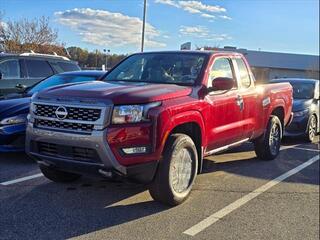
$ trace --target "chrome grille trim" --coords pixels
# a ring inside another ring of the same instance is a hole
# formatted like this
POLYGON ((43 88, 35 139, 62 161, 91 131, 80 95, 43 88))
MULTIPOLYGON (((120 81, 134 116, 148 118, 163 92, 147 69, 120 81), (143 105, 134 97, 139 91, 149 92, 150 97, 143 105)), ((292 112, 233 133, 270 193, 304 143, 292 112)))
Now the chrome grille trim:
POLYGON ((34 127, 39 128, 61 131, 72 131, 80 134, 84 133, 89 134, 96 130, 102 130, 109 125, 111 119, 112 111, 112 104, 86 104, 82 102, 74 103, 76 102, 53 102, 39 101, 33 100, 32 103, 29 119, 30 122, 34 124, 34 127), (53 114, 53 110, 49 110, 51 109, 55 109, 62 106, 69 110, 76 110, 76 112, 71 115, 71 119, 67 117, 66 119, 60 120, 53 114), (35 106, 39 106, 40 104, 42 107, 42 112, 37 114, 35 106), (44 112, 43 108, 50 109, 48 110, 50 114, 43 114, 44 112), (84 117, 81 115, 86 115, 86 113, 89 113, 89 117, 84 117), (73 117, 77 115, 81 117, 73 117))
MULTIPOLYGON (((77 106, 70 107, 66 106, 66 110, 68 111, 68 116, 67 114, 66 120, 87 121, 97 121, 100 117, 101 113, 101 109, 100 108, 84 107, 75 107, 77 106)), ((58 104, 54 105, 48 104, 35 104, 35 115, 39 117, 44 117, 53 118, 57 119, 55 112, 58 108, 60 106, 65 106, 58 104)))
POLYGON ((89 124, 77 123, 67 122, 56 120, 51 120, 35 119, 35 126, 37 127, 55 129, 59 129, 69 131, 75 131, 92 132, 94 126, 93 124, 89 124))

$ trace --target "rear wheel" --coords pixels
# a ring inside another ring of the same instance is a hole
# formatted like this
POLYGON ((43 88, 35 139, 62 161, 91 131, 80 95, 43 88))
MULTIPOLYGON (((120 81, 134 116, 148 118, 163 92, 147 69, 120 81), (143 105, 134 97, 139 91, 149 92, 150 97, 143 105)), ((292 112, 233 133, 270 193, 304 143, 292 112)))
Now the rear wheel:
POLYGON ((160 162, 155 178, 149 189, 149 191, 154 200, 173 206, 180 204, 188 198, 195 179, 197 174, 198 164, 198 159, 196 147, 194 143, 190 137, 184 134, 172 134, 169 138, 164 151, 163 158, 160 162))
POLYGON ((56 182, 72 182, 80 178, 82 176, 78 174, 61 171, 48 166, 40 165, 40 169, 44 176, 50 180, 56 182))
POLYGON ((310 117, 307 129, 306 137, 309 142, 313 142, 317 133, 317 120, 315 115, 311 115, 311 117, 310 117))
POLYGON ((263 160, 272 160, 276 158, 279 153, 280 149, 281 142, 282 136, 282 126, 281 122, 277 116, 272 115, 269 120, 267 127, 267 128, 264 134, 254 142, 255 154, 256 152, 257 157, 263 160))

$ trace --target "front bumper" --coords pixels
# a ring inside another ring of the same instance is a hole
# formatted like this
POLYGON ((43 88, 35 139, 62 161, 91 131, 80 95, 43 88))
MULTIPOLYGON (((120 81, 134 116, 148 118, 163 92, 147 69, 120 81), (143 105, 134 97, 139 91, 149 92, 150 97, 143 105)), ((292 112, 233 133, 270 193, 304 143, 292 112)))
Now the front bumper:
POLYGON ((47 130, 36 128, 34 128, 30 122, 27 127, 26 150, 27 154, 35 158, 38 162, 40 164, 48 165, 64 171, 70 172, 91 174, 98 175, 102 175, 106 177, 119 177, 119 176, 145 183, 152 181, 156 171, 158 163, 158 161, 154 161, 126 166, 120 164, 115 157, 107 141, 107 129, 100 131, 94 131, 89 135, 47 130))
POLYGON ((24 151, 25 147, 25 137, 26 125, 24 124, 19 124, 17 125, 0 126, 0 152, 19 152, 24 151))

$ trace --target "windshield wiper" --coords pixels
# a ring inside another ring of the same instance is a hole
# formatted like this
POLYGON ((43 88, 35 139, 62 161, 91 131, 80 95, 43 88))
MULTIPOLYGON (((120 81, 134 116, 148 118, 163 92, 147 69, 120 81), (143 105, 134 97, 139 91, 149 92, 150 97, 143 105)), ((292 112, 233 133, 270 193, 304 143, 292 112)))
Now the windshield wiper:
POLYGON ((171 84, 185 86, 193 86, 194 84, 195 83, 187 82, 153 82, 149 81, 135 80, 102 80, 105 82, 127 82, 142 83, 159 84, 171 84))

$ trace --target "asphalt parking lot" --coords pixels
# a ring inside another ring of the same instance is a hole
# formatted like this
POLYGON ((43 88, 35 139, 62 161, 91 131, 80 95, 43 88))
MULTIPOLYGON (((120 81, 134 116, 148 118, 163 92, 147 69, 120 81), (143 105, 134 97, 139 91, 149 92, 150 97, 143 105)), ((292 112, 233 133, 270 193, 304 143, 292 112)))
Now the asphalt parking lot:
POLYGON ((301 140, 285 139, 280 155, 276 160, 270 162, 257 160, 250 144, 232 150, 205 160, 204 173, 199 175, 189 200, 180 206, 169 208, 152 200, 145 186, 125 183, 109 182, 102 179, 83 178, 72 184, 54 184, 40 175, 36 164, 24 154, 0 154, 0 239, 170 239, 310 239, 319 239, 319 144, 307 144, 301 140))

